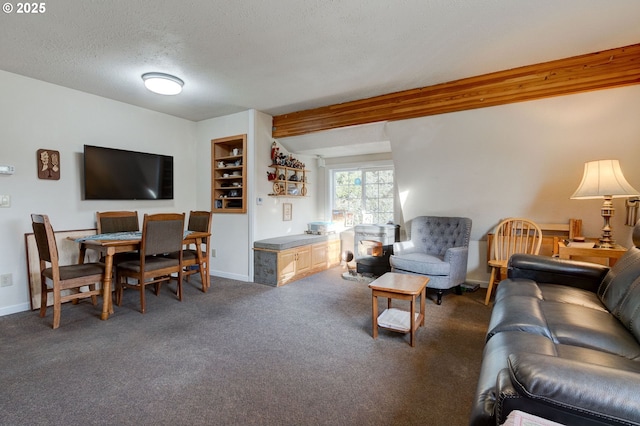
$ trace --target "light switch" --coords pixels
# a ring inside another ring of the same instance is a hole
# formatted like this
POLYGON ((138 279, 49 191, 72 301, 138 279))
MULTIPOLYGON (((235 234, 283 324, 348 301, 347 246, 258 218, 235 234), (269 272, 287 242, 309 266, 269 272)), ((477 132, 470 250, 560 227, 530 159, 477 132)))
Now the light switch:
POLYGON ((7 208, 11 206, 11 199, 10 195, 0 195, 0 207, 7 208))
POLYGON ((11 165, 0 165, 0 174, 3 174, 10 175, 15 173, 15 167, 11 165))

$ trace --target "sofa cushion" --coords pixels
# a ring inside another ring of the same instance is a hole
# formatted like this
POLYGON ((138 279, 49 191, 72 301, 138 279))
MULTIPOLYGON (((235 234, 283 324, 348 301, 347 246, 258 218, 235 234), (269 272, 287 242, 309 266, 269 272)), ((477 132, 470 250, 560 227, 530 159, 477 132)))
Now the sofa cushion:
POLYGON ((629 329, 636 339, 640 340, 640 276, 633 281, 633 282, 624 298, 618 306, 618 310, 613 314, 629 329))
POLYGON ((521 278, 516 279, 508 279, 501 281, 496 292, 494 306, 498 304, 498 302, 504 298, 514 296, 526 296, 535 299, 542 300, 542 293, 537 283, 531 279, 521 278), (506 284, 512 282, 516 282, 515 285, 506 284))
POLYGON ((606 309, 595 293, 586 290, 553 284, 539 284, 530 279, 520 278, 515 279, 509 279, 502 281, 496 294, 495 300, 496 304, 504 297, 517 296, 524 296, 546 301, 560 302, 565 303, 579 305, 606 312, 606 309), (516 282, 515 285, 506 284, 510 282, 516 282))
POLYGON ((531 353, 514 353, 509 356, 510 381, 517 390, 517 394, 523 396, 533 402, 537 401, 552 410, 545 409, 540 406, 533 413, 543 415, 553 413, 550 419, 567 424, 618 424, 622 425, 637 424, 640 420, 640 401, 637 397, 637 383, 640 378, 640 367, 633 372, 586 363, 579 360, 572 360, 531 353), (561 410, 560 416, 555 410, 561 410))
POLYGON ((601 300, 610 312, 615 312, 619 304, 625 296, 630 286, 637 277, 640 276, 640 249, 634 247, 628 250, 616 263, 609 271, 604 278, 597 292, 601 300))
MULTIPOLYGON (((486 340, 494 338, 496 334, 511 331, 519 331, 542 336, 548 339, 553 340, 539 300, 539 299, 531 297, 514 295, 500 298, 500 303, 494 304, 494 308, 491 316, 486 340)), ((499 289, 506 287, 504 282, 500 284, 499 289)))
POLYGON ((402 256, 392 256, 390 260, 391 264, 394 268, 426 275, 437 275, 448 276, 450 273, 450 262, 444 262, 443 257, 434 256, 423 253, 414 252, 405 254, 402 256))
MULTIPOLYGON (((556 343, 572 345, 604 351, 633 359, 640 357, 640 346, 624 324, 605 310, 595 294, 584 290, 549 284, 539 284, 527 279, 507 279, 500 283, 487 334, 487 341, 499 333, 507 331, 521 331, 546 337, 556 343)), ((636 301, 636 306, 640 305, 640 301, 636 301)))
POLYGON ((547 301, 564 303, 581 306, 592 309, 598 310, 604 312, 608 312, 595 293, 577 288, 564 286, 560 286, 553 284, 542 284, 538 284, 543 300, 547 301))
POLYGON ((640 356, 640 346, 624 325, 608 312, 565 303, 547 302, 540 305, 553 341, 558 343, 604 351, 631 359, 635 359, 640 356))

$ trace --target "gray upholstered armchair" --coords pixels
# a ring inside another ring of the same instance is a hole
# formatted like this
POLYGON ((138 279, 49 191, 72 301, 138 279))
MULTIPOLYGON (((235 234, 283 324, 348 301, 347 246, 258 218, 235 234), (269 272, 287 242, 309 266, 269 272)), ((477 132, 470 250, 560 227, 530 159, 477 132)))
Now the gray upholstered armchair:
POLYGON ((460 284, 465 282, 467 270, 468 249, 472 222, 470 218, 454 217, 418 216, 411 221, 410 241, 394 243, 393 254, 389 259, 393 272, 419 274, 429 276, 430 280, 427 287, 437 289, 437 305, 441 304, 443 291, 455 287, 459 295, 461 291, 460 284))

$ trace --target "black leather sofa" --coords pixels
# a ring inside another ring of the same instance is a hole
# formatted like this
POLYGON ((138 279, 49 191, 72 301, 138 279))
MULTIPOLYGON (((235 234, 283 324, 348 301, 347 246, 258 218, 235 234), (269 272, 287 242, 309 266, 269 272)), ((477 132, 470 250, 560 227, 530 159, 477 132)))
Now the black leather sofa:
POLYGON ((640 221, 633 231, 634 246, 611 268, 583 262, 561 260, 542 256, 513 255, 509 261, 508 278, 499 284, 488 330, 480 375, 470 421, 473 426, 502 424, 511 411, 519 410, 567 425, 640 425, 640 221))

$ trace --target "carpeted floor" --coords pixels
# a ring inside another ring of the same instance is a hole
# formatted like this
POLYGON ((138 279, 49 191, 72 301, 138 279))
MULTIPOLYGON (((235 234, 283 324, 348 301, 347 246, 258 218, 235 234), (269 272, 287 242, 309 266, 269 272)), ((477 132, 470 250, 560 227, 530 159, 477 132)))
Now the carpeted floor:
POLYGON ((371 338, 371 293, 366 283, 341 279, 342 269, 335 268, 279 288, 212 277, 212 288, 205 294, 198 290, 199 282, 195 275, 185 286, 184 302, 179 302, 171 292, 176 284, 164 285, 158 298, 148 292, 146 315, 139 314, 138 293, 127 290, 122 304, 108 321, 99 321, 99 308, 85 301, 78 305, 64 304, 60 329, 51 330, 52 311, 42 320, 35 311, 0 317, 0 425, 79 424, 238 425, 467 425, 480 365, 484 337, 491 310, 483 305, 484 292, 445 295, 442 306, 434 304, 435 294, 428 294, 425 328, 418 329, 416 348, 410 348, 407 335, 381 330, 377 340, 371 338))

